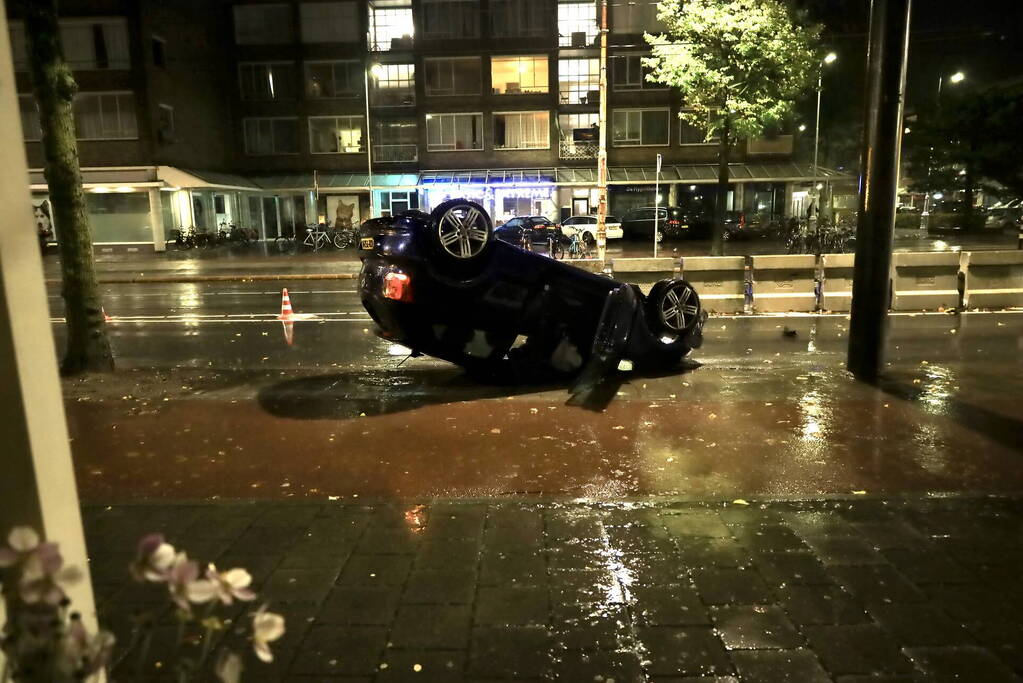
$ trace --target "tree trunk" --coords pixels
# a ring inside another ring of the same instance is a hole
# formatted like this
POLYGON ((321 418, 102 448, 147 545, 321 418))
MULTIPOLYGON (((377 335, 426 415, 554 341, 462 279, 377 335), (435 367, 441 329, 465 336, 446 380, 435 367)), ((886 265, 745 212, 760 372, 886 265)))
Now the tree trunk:
POLYGON ((32 83, 39 111, 46 164, 45 170, 62 268, 62 294, 65 304, 66 330, 66 347, 60 370, 66 375, 90 371, 110 371, 114 368, 113 356, 107 336, 93 259, 93 247, 82 185, 72 104, 77 85, 63 55, 57 16, 56 0, 24 0, 21 5, 24 16, 32 83))
POLYGON ((725 219, 729 178, 730 128, 730 118, 726 116, 720 133, 718 175, 718 182, 712 230, 711 254, 715 256, 723 255, 724 242, 725 219))

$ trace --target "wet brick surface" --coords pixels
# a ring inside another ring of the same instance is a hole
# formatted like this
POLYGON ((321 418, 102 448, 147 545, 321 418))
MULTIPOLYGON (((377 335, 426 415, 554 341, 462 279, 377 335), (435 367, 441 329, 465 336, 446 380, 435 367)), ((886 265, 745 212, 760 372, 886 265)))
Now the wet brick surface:
MULTIPOLYGON (((84 517, 101 620, 129 644, 132 613, 157 609, 163 634, 172 624, 160 587, 132 585, 126 571, 137 537, 156 530, 200 560, 250 569, 262 599, 287 618, 287 634, 273 646, 277 659, 268 666, 247 655, 246 681, 499 681, 503 680, 772 682, 1020 681, 1023 668, 1023 593, 1018 581, 1023 533, 1023 499, 950 497, 730 504, 660 503, 611 504, 495 502, 430 502, 382 505, 269 503, 205 505, 85 506, 84 517)), ((130 652, 115 674, 114 680, 168 680, 165 649, 155 647, 139 676, 130 652)), ((243 647, 244 616, 236 610, 237 622, 222 641, 243 647)))

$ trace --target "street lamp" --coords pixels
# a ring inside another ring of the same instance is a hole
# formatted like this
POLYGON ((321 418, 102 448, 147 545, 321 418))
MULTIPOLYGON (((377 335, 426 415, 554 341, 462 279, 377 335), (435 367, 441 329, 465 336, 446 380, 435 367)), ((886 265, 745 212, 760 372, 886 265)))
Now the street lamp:
POLYGON ((367 157, 367 186, 369 193, 370 205, 369 209, 371 218, 374 214, 374 189, 372 164, 370 110, 370 102, 369 79, 370 74, 379 81, 385 72, 382 64, 376 63, 367 67, 364 72, 365 125, 366 159, 367 157))
MULTIPOLYGON (((925 194, 923 210, 921 216, 921 229, 925 229, 929 227, 929 222, 931 199, 930 185, 931 179, 931 159, 929 153, 928 158, 927 170, 928 192, 925 194)), ((965 73, 961 70, 949 75, 948 80, 953 85, 958 84, 964 81, 966 77, 965 73)), ((938 83, 936 105, 940 110, 941 102, 941 94, 944 81, 944 74, 939 75, 938 83)), ((936 199, 941 197, 934 196, 936 199)), ((932 146, 931 151, 934 151, 932 146)))
POLYGON ((821 60, 818 73, 817 96, 815 123, 813 166, 813 189, 811 202, 811 206, 813 210, 809 217, 812 220, 816 222, 819 211, 819 193, 817 190, 817 178, 819 174, 818 165, 820 116, 821 106, 823 67, 834 63, 837 59, 837 54, 834 52, 830 52, 821 60))

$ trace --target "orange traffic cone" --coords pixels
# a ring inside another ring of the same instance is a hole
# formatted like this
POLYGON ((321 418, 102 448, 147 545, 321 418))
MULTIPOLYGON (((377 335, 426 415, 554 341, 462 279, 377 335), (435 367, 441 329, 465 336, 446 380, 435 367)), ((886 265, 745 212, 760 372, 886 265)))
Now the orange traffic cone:
POLYGON ((294 323, 290 321, 282 321, 282 326, 284 334, 285 341, 288 346, 292 346, 294 338, 294 323))
POLYGON ((101 311, 105 322, 110 322, 112 319, 106 312, 104 307, 101 307, 101 311))
POLYGON ((282 321, 291 321, 295 318, 287 288, 282 289, 282 303, 281 312, 278 319, 282 321))

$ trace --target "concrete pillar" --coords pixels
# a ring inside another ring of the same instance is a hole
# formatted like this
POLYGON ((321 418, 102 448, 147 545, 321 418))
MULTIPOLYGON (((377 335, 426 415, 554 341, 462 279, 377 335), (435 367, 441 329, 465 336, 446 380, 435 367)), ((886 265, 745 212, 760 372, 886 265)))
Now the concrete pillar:
POLYGON ((679 205, 678 199, 679 185, 678 183, 670 183, 668 187, 667 201, 666 206, 670 207, 674 207, 679 205))
MULTIPOLYGON (((33 226, 26 158, 24 152, 4 0, 0 0, 0 144, 8 150, 0 171, 0 382, 4 396, 0 403, 0 534, 5 543, 11 527, 31 524, 48 539, 58 543, 67 564, 78 566, 85 573, 85 580, 68 591, 75 610, 80 611, 89 629, 95 628, 95 609, 89 576, 83 532, 48 309, 40 252, 33 226)), ((3 619, 3 606, 0 602, 0 623, 3 619)))
POLYGON ((157 187, 148 189, 150 223, 153 240, 154 250, 158 252, 162 252, 166 250, 166 242, 160 191, 157 187))
POLYGON ((735 183, 733 187, 734 189, 734 203, 733 211, 744 211, 745 197, 745 183, 735 183))
POLYGON ((793 182, 786 182, 784 185, 784 206, 783 211, 784 213, 783 218, 791 218, 793 214, 793 182))

